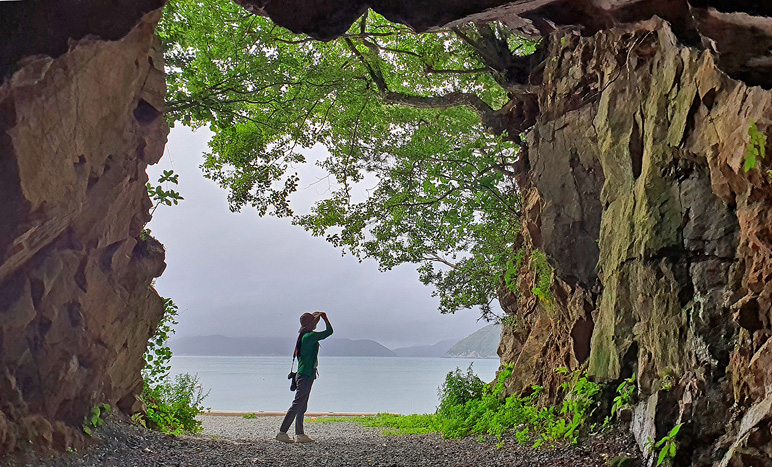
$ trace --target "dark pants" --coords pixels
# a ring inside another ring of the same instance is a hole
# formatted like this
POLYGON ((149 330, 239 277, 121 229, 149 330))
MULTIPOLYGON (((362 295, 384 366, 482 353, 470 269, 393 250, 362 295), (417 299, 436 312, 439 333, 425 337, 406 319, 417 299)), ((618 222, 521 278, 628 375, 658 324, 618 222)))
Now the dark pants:
POLYGON ((280 428, 281 432, 286 433, 292 423, 293 419, 295 420, 295 430, 296 434, 304 434, 303 423, 304 415, 306 411, 309 397, 314 378, 313 376, 307 376, 298 374, 296 377, 297 387, 294 400, 285 417, 280 428))

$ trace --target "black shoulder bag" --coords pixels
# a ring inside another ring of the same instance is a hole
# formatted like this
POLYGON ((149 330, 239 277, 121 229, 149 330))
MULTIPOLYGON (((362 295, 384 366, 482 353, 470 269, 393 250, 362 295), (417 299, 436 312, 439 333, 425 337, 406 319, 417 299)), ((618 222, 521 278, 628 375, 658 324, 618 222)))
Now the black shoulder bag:
POLYGON ((288 379, 292 380, 291 381, 290 388, 291 391, 295 391, 297 388, 297 384, 296 377, 297 375, 294 369, 295 358, 299 356, 299 350, 301 341, 303 334, 301 333, 298 338, 295 349, 293 354, 293 358, 291 367, 291 371, 288 375, 288 379))
POLYGON ((291 371, 288 375, 288 379, 292 380, 291 381, 290 386, 290 391, 295 391, 297 388, 296 376, 296 372, 294 370, 295 356, 293 355, 292 365, 291 367, 291 371))

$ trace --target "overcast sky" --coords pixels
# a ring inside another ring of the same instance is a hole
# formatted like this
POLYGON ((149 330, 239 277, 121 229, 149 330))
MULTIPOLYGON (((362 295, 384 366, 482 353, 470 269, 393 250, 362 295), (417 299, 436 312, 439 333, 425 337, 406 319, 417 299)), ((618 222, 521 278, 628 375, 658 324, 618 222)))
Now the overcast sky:
MULTIPOLYGON (((349 255, 344 256, 322 238, 315 238, 286 219, 260 218, 254 209, 246 208, 240 213, 229 212, 225 191, 204 177, 199 168, 210 132, 203 130, 195 132, 179 126, 171 131, 164 158, 148 170, 151 181, 156 182, 162 170, 172 169, 180 175, 177 189, 185 199, 175 207, 160 206, 148 226, 154 236, 165 245, 167 268, 155 285, 160 294, 173 299, 180 309, 176 337, 215 334, 234 336, 287 336, 291 339, 296 335, 300 313, 317 310, 327 311, 338 337, 374 339, 390 348, 435 343, 441 340, 462 338, 487 324, 479 318, 478 310, 465 310, 453 315, 441 315, 437 310, 438 299, 431 297, 432 289, 420 283, 414 265, 404 265, 385 273, 379 272, 375 260, 360 262, 349 255)), ((292 198, 301 213, 328 188, 325 181, 317 182, 322 172, 317 168, 299 169, 301 191, 292 198)))

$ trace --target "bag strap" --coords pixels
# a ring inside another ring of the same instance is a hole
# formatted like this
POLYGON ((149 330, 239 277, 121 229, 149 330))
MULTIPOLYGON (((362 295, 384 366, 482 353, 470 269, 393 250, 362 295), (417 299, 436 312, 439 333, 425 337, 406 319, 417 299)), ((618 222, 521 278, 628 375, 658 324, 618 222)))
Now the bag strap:
POLYGON ((293 356, 291 367, 291 372, 294 372, 295 356, 293 356))

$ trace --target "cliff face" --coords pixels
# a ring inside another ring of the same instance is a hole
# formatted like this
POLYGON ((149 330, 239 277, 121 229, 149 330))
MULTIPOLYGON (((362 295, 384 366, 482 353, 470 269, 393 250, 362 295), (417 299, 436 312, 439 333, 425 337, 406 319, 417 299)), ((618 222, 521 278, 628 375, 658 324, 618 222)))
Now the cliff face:
POLYGON ((611 28, 585 38, 572 32, 553 33, 539 96, 541 116, 527 137, 527 170, 519 180, 525 202, 522 246, 527 253, 537 248, 546 253, 554 276, 550 297, 544 300, 531 293, 539 278, 532 260, 520 282, 521 297, 504 292, 504 304, 521 325, 504 329, 500 350, 501 360, 516 363, 508 389, 515 394, 534 384, 544 384, 554 397, 561 381, 554 368, 565 365, 576 370, 586 363, 589 375, 604 383, 637 374, 639 400, 633 422, 634 434, 645 451, 647 439, 661 439, 676 423, 684 423, 680 437, 679 463, 695 465, 760 465, 772 458, 769 440, 771 413, 770 311, 772 243, 769 214, 772 190, 768 159, 746 173, 742 165, 748 147, 754 144, 748 132, 754 120, 760 132, 767 135, 772 115, 772 92, 732 79, 719 69, 711 52, 682 46, 668 23, 654 19, 635 25, 611 28))
MULTIPOLYGON (((130 411, 142 383, 140 374, 146 342, 163 313, 163 303, 149 284, 165 268, 163 247, 153 239, 142 239, 140 233, 149 218, 145 168, 160 159, 168 130, 161 114, 165 89, 162 56, 153 34, 161 10, 129 18, 123 16, 115 23, 133 23, 114 41, 85 36, 50 54, 29 56, 9 70, 0 90, 0 253, 0 454, 29 448, 30 443, 62 449, 83 443, 80 427, 89 409, 104 402, 130 411)), ((5 63, 23 53, 45 51, 33 49, 40 36, 27 47, 2 49, 5 63)), ((62 46, 50 37, 47 46, 62 46)))

